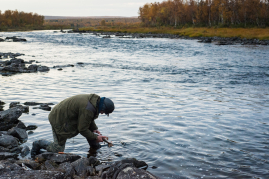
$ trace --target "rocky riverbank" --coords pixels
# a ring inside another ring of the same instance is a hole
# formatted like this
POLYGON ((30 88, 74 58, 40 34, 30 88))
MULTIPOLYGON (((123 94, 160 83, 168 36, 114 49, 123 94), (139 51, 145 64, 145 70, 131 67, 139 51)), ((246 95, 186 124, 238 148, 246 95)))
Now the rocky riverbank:
POLYGON ((19 37, 14 36, 12 37, 5 37, 7 38, 0 37, 0 42, 26 42, 27 40, 23 38, 19 38, 19 37))
POLYGON ((97 36, 101 36, 103 38, 159 38, 180 39, 185 39, 198 40, 198 42, 205 43, 212 43, 218 45, 269 45, 269 40, 248 39, 244 38, 236 37, 192 37, 179 35, 169 34, 164 34, 144 33, 132 33, 112 32, 106 32, 86 31, 61 31, 64 33, 85 33, 92 34, 97 36))
MULTIPOLYGON (((155 179, 159 179, 157 177, 147 171, 146 170, 148 166, 145 162, 137 160, 133 158, 124 159, 120 161, 103 163, 94 157, 85 158, 78 155, 67 153, 60 154, 47 152, 42 153, 38 155, 33 159, 29 158, 30 147, 22 144, 27 141, 28 135, 27 131, 36 129, 37 126, 30 125, 26 127, 25 124, 18 118, 24 113, 29 113, 29 105, 33 106, 34 105, 46 106, 54 104, 45 103, 27 102, 22 105, 18 102, 9 103, 9 109, 0 112, 0 174, 1 178, 28 178, 26 179, 35 178, 49 179, 53 178, 57 179, 72 178, 81 179, 79 178, 98 179, 117 179, 134 178, 155 179)), ((0 104, 2 107, 6 104, 0 100, 0 104)))

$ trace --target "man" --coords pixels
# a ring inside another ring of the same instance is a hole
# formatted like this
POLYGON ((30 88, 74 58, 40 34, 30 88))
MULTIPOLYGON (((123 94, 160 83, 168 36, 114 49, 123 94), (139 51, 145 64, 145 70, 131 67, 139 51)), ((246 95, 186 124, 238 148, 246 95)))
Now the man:
POLYGON ((52 127, 54 142, 49 141, 45 140, 40 140, 33 142, 33 146, 31 152, 31 157, 33 158, 40 153, 40 149, 45 149, 50 152, 58 153, 59 152, 63 152, 65 148, 65 144, 67 139, 74 137, 80 133, 82 135, 86 138, 91 148, 95 148, 96 149, 100 148, 99 142, 103 142, 103 138, 107 138, 106 136, 102 136, 96 125, 94 120, 99 117, 99 113, 108 115, 114 111, 114 104, 109 98, 101 97, 95 94, 82 94, 67 98, 55 106, 52 110, 49 115, 49 120, 52 127))

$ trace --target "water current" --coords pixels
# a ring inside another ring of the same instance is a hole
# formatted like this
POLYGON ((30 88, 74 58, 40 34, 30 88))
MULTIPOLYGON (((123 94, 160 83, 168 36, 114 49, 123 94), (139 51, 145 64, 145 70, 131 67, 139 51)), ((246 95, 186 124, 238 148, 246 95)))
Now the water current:
MULTIPOLYGON (((114 143, 114 147, 108 148, 105 144, 95 155, 102 161, 116 161, 130 156, 147 162, 149 166, 148 170, 163 179, 174 178, 269 178, 269 46, 221 46, 199 43, 195 40, 169 39, 123 39, 114 37, 110 39, 104 39, 100 37, 88 34, 70 34, 56 33, 52 31, 35 31, 33 32, 1 32, 0 36, 19 36, 27 39, 27 42, 0 42, 0 52, 25 53, 21 58, 25 60, 35 60, 46 66, 74 64, 74 67, 66 67, 61 71, 51 68, 50 72, 43 72, 5 76, 0 76, 0 100, 7 102, 5 109, 8 109, 8 103, 17 101, 22 103, 29 101, 58 104, 63 99, 77 94, 92 93, 111 98, 115 102, 116 110, 108 117, 102 115, 95 121, 100 131, 114 143), (83 61, 83 65, 76 64, 83 61)), ((52 140, 51 128, 47 117, 50 112, 31 108, 29 114, 23 114, 20 118, 26 125, 33 124, 39 126, 24 144, 31 147, 33 141, 44 138, 52 140)), ((89 145, 83 136, 79 135, 67 141, 65 152, 75 153, 84 156, 89 156, 89 145)))

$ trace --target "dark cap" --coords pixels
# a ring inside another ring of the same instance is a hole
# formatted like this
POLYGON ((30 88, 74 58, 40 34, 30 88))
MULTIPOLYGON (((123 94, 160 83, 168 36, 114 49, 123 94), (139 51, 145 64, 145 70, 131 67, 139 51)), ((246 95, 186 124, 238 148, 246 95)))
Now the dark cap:
POLYGON ((114 111, 115 107, 113 101, 108 98, 105 98, 104 100, 103 109, 104 112, 108 117, 110 112, 111 113, 114 111))

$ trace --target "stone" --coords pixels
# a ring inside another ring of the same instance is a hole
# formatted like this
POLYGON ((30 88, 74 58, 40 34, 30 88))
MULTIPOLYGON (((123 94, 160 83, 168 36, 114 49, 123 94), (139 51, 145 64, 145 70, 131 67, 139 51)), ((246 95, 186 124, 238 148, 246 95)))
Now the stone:
POLYGON ((61 164, 60 164, 58 168, 56 169, 59 171, 63 171, 61 172, 65 173, 65 178, 69 177, 73 178, 73 177, 75 174, 75 170, 71 164, 72 163, 66 162, 61 164))
POLYGON ((128 167, 134 167, 136 168, 146 166, 146 167, 148 166, 145 162, 136 160, 135 158, 126 158, 128 159, 124 159, 121 161, 114 162, 113 165, 112 163, 106 174, 106 177, 109 178, 117 178, 118 174, 124 169, 128 167))
POLYGON ((4 147, 0 146, 0 152, 9 152, 10 150, 4 147))
POLYGON ((31 72, 36 72, 38 68, 38 65, 30 65, 29 67, 28 65, 28 70, 31 72))
POLYGON ((24 165, 23 164, 30 168, 34 170, 36 170, 40 168, 40 164, 39 163, 32 160, 26 159, 22 160, 19 160, 14 163, 18 164, 20 166, 24 165))
POLYGON ((0 160, 6 160, 4 159, 12 158, 17 159, 18 155, 16 153, 4 152, 0 152, 0 160))
POLYGON ((36 130, 34 129, 39 128, 35 125, 28 125, 26 128, 26 130, 36 130))
POLYGON ((30 152, 30 148, 26 145, 24 146, 23 147, 21 151, 21 154, 20 154, 22 158, 23 158, 29 154, 30 152))
POLYGON ((28 136, 25 129, 18 128, 16 127, 11 128, 13 129, 8 130, 8 135, 11 135, 17 138, 21 141, 26 141, 28 138, 28 136))
POLYGON ((87 175, 87 168, 89 164, 89 159, 87 158, 81 158, 77 160, 71 163, 71 164, 75 170, 77 175, 81 177, 86 177, 87 175))
POLYGON ((101 164, 99 160, 96 158, 92 156, 90 156, 89 159, 89 165, 93 167, 94 167, 101 164))
POLYGON ((10 150, 11 153, 16 153, 17 154, 21 153, 21 151, 23 147, 19 146, 17 147, 15 147, 11 149, 10 150))
POLYGON ((41 104, 40 107, 35 107, 32 109, 41 109, 46 111, 50 111, 51 109, 50 105, 49 107, 48 104, 41 104))
POLYGON ((96 172, 98 172, 102 170, 104 170, 110 167, 110 165, 101 164, 101 165, 96 166, 95 168, 96 172))
MULTIPOLYGON (((38 66, 37 71, 41 72, 45 72, 50 70, 48 67, 44 66, 38 66)), ((36 63, 37 63, 37 62, 36 61, 36 63)))
POLYGON ((18 128, 22 129, 26 129, 26 128, 25 124, 21 121, 19 121, 19 123, 15 126, 18 128))
POLYGON ((6 103, 0 100, 0 105, 4 105, 6 103))
POLYGON ((90 166, 87 166, 86 171, 87 175, 90 176, 94 176, 96 173, 94 168, 90 166))
POLYGON ((10 135, 1 135, 0 138, 0 146, 10 149, 17 147, 18 147, 18 143, 19 144, 17 139, 14 137, 10 135))
POLYGON ((29 131, 28 134, 29 135, 33 134, 34 132, 33 131, 29 131))
POLYGON ((20 108, 19 107, 15 107, 4 111, 0 111, 0 131, 6 131, 13 127, 19 122, 18 119, 22 114, 22 112, 20 108))
POLYGON ((73 162, 81 158, 79 155, 71 154, 60 154, 49 152, 45 152, 36 156, 37 161, 41 162, 46 160, 50 160, 58 164, 60 163, 69 162, 73 162))
POLYGON ((46 170, 50 170, 51 171, 55 170, 56 166, 56 164, 52 161, 47 160, 47 162, 46 160, 44 164, 46 169, 46 170))
POLYGON ((144 179, 159 179, 159 178, 148 172, 142 169, 139 169, 135 167, 127 167, 125 168, 119 172, 119 173, 116 178, 117 179, 124 179, 128 178, 137 179, 143 178, 144 179))

